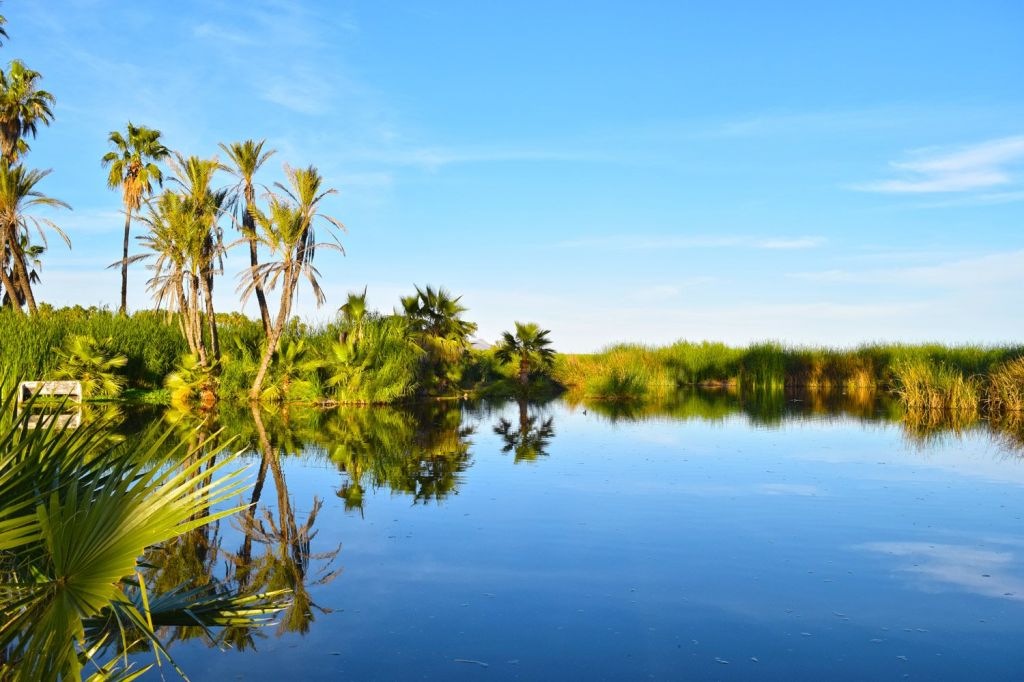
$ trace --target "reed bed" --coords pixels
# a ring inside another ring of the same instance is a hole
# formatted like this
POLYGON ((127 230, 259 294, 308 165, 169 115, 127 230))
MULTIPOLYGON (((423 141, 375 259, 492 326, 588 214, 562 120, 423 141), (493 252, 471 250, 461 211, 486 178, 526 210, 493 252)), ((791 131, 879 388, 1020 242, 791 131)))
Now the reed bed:
POLYGON ((733 386, 746 391, 795 387, 834 389, 846 394, 892 391, 910 408, 926 410, 989 412, 1024 411, 1024 346, 869 344, 851 348, 803 347, 766 342, 740 348, 717 343, 680 341, 669 346, 617 345, 595 354, 560 356, 554 370, 553 378, 574 394, 593 399, 652 399, 688 386, 733 386))

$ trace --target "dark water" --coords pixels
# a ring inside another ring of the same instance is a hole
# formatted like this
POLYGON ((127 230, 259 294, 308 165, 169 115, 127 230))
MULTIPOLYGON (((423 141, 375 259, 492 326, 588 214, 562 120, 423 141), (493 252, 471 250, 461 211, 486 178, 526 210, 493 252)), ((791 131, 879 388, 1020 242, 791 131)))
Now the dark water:
POLYGON ((261 485, 256 515, 223 523, 175 550, 167 561, 168 579, 208 572, 232 582, 297 588, 301 604, 282 617, 282 625, 255 634, 231 633, 235 648, 222 653, 188 632, 169 649, 192 679, 778 679, 1021 679, 1024 669, 1024 467, 1012 433, 994 433, 984 426, 901 422, 876 401, 748 400, 711 395, 686 397, 670 406, 440 405, 414 411, 355 409, 326 414, 237 414, 225 423, 256 450, 246 457, 261 485), (260 457, 268 443, 277 455, 260 457))

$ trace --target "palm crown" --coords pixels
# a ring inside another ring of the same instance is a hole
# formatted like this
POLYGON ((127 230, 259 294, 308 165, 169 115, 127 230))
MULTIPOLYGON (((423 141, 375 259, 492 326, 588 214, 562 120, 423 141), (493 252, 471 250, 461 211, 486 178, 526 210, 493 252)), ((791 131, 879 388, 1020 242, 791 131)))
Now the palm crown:
POLYGON ((49 92, 39 89, 38 84, 41 79, 41 74, 25 66, 23 62, 14 60, 7 71, 0 70, 0 151, 4 160, 12 164, 29 149, 25 137, 30 135, 35 138, 39 122, 48 125, 53 119, 52 108, 56 98, 49 92))
POLYGON ((498 360, 504 363, 519 360, 519 380, 524 385, 528 382, 529 372, 532 364, 544 367, 550 367, 554 360, 555 351, 551 348, 551 342, 548 336, 551 330, 542 330, 536 323, 525 323, 515 322, 516 331, 514 335, 508 331, 504 332, 495 355, 498 360))

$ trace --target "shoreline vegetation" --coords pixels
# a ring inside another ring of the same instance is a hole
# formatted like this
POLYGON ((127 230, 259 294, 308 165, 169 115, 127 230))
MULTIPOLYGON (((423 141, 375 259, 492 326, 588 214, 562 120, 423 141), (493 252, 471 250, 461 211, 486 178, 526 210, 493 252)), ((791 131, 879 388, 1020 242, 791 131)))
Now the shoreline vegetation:
MULTIPOLYGON (((279 350, 272 356, 258 402, 321 406, 394 404, 434 399, 518 397, 545 398, 563 394, 572 401, 656 402, 670 400, 678 391, 695 387, 740 393, 805 389, 821 393, 889 395, 909 411, 969 413, 996 417, 1024 412, 1024 346, 912 344, 868 344, 848 349, 761 343, 739 348, 720 343, 681 341, 661 347, 622 343, 593 354, 562 354, 552 351, 546 329, 520 324, 494 347, 472 347, 468 338, 476 326, 460 317, 466 311, 443 289, 425 288, 404 300, 402 310, 387 314, 366 310, 364 293, 351 294, 334 321, 313 326, 293 319, 282 331, 279 350)), ((88 400, 172 405, 181 410, 208 411, 221 400, 240 403, 253 400, 249 390, 265 349, 263 324, 238 313, 216 314, 221 354, 214 371, 198 362, 176 324, 176 316, 160 311, 141 311, 124 316, 102 308, 51 308, 43 304, 33 317, 0 310, 0 333, 7 342, 0 360, 0 377, 83 380, 88 400)))

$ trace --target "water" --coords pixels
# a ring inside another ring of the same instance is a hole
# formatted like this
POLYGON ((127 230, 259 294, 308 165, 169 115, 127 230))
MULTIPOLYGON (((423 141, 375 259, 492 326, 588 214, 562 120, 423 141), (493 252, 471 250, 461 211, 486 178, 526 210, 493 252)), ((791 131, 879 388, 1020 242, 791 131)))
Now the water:
MULTIPOLYGON (((258 633, 244 649, 221 652, 196 637, 175 642, 169 650, 193 679, 753 679, 1019 679, 1024 665, 1024 495, 1024 464, 1010 438, 970 424, 951 432, 893 421, 885 404, 825 405, 776 399, 773 403, 694 395, 670 407, 622 409, 609 405, 435 405, 425 412, 367 409, 320 415, 300 413, 261 415, 257 430, 245 412, 226 422, 257 448, 269 441, 287 454, 265 468, 256 516, 213 528, 199 570, 237 579, 245 527, 256 532, 248 553, 254 583, 293 584, 311 604, 283 616, 285 625, 258 633)), ((247 456, 258 474, 260 455, 247 456)))

